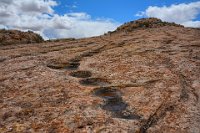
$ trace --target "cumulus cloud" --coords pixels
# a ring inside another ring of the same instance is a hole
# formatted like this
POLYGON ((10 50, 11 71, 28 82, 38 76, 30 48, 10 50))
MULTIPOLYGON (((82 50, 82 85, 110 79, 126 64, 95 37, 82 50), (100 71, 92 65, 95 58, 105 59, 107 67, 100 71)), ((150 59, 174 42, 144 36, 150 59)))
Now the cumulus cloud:
POLYGON ((195 21, 195 20, 200 14, 200 1, 196 2, 194 2, 186 4, 186 3, 179 4, 175 5, 159 7, 157 6, 150 6, 143 12, 139 12, 136 16, 142 17, 140 16, 153 17, 159 18, 165 21, 171 22, 175 22, 186 26, 193 27, 200 27, 200 21, 195 21))
POLYGON ((53 8, 59 4, 54 0, 18 0, 1 0, 0 3, 0 28, 14 29, 23 30, 31 30, 36 32, 42 35, 45 39, 50 38, 64 38, 73 37, 77 38, 95 36, 100 35, 108 31, 111 31, 115 29, 118 25, 118 23, 110 20, 109 19, 99 20, 92 19, 90 15, 86 13, 81 12, 71 13, 67 13, 62 15, 58 15, 53 8))

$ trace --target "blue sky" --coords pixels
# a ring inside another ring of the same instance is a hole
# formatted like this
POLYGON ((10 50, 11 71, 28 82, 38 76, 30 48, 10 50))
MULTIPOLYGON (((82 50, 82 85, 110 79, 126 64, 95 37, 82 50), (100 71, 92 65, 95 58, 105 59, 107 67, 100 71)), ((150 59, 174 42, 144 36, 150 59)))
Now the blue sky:
POLYGON ((61 15, 66 13, 73 12, 85 12, 90 15, 95 19, 96 18, 109 18, 121 23, 122 23, 134 20, 140 18, 135 16, 139 11, 143 11, 149 7, 150 6, 156 6, 160 7, 165 6, 169 6, 173 4, 175 4, 196 2, 199 0, 141 0, 137 1, 129 0, 57 0, 59 4, 55 9, 57 13, 61 15))
POLYGON ((82 38, 87 37, 98 36, 103 34, 109 31, 113 31, 119 26, 124 23, 141 18, 148 17, 155 17, 168 22, 174 22, 183 25, 187 27, 196 27, 200 28, 200 0, 142 0, 138 1, 128 0, 0 0, 0 28, 11 29, 15 29, 25 31, 30 30, 35 32, 41 35, 46 39, 65 38, 82 38))

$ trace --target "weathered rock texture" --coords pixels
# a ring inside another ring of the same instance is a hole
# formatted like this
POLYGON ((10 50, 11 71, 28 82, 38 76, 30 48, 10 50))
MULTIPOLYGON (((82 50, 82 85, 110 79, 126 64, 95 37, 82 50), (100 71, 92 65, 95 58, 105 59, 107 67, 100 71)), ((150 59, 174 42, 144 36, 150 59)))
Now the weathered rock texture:
MULTIPOLYGON (((93 132, 97 133, 112 132, 147 133, 199 133, 200 131, 200 62, 200 29, 186 28, 172 24, 167 24, 151 27, 142 27, 130 30, 118 30, 103 36, 55 43, 26 44, 5 46, 0 47, 0 133, 9 132, 48 132, 53 133, 58 132, 62 133, 75 132, 93 132)), ((150 20, 144 19, 145 23, 150 20)))
POLYGON ((31 31, 25 32, 23 32, 15 30, 0 30, 0 46, 3 45, 8 45, 19 44, 36 43, 40 43, 44 41, 42 37, 39 35, 31 31))

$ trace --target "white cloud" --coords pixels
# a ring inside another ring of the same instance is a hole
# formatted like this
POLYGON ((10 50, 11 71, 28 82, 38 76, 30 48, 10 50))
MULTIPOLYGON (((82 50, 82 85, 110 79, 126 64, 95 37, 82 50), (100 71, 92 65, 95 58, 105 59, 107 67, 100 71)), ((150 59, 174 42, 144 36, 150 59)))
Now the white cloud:
POLYGON ((185 26, 194 27, 199 27, 200 23, 200 21, 195 21, 195 20, 200 13, 200 1, 196 2, 194 2, 186 4, 185 3, 174 5, 174 4, 170 6, 166 7, 168 6, 159 7, 155 6, 149 6, 144 12, 140 12, 135 16, 141 16, 154 17, 162 19, 163 21, 174 22, 185 25, 185 26))
POLYGON ((188 21, 183 23, 181 23, 187 27, 193 27, 200 28, 200 21, 188 21))
POLYGON ((107 19, 100 20, 96 19, 96 20, 92 19, 91 16, 85 13, 81 12, 71 13, 67 13, 63 15, 59 15, 55 12, 53 8, 59 4, 54 0, 18 0, 1 0, 0 3, 0 28, 4 27, 9 29, 28 30, 32 30, 36 32, 41 34, 44 38, 62 38, 73 37, 77 38, 95 36, 100 35, 108 31, 113 30, 120 24, 107 19))
POLYGON ((57 5, 58 4, 54 1, 50 0, 51 1, 36 0, 32 1, 28 0, 25 0, 21 1, 19 3, 19 0, 16 4, 18 5, 22 12, 35 13, 47 13, 51 14, 55 11, 52 8, 52 7, 57 5))
POLYGON ((134 15, 137 17, 141 17, 145 16, 145 12, 140 11, 136 14, 134 15))

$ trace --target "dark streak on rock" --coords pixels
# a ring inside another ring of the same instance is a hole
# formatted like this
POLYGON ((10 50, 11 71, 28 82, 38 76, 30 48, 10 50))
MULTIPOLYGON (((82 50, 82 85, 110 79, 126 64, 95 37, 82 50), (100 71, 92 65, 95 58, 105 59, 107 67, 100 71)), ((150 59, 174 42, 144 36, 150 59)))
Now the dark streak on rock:
POLYGON ((161 119, 165 117, 166 113, 166 112, 171 111, 175 110, 174 109, 174 106, 172 105, 162 103, 156 110, 154 114, 150 115, 150 116, 144 123, 140 128, 140 131, 138 132, 142 133, 146 133, 148 129, 154 125, 161 119))
POLYGON ((183 74, 179 74, 180 83, 181 87, 181 91, 180 98, 181 100, 186 101, 189 99, 189 94, 188 93, 190 92, 189 88, 191 88, 191 92, 194 96, 196 99, 197 102, 199 98, 199 97, 197 93, 196 93, 194 88, 189 85, 189 83, 186 83, 190 81, 187 81, 185 76, 183 74))

